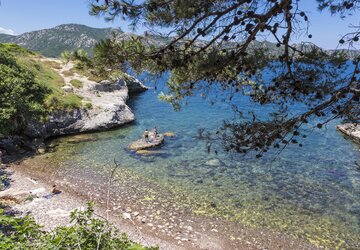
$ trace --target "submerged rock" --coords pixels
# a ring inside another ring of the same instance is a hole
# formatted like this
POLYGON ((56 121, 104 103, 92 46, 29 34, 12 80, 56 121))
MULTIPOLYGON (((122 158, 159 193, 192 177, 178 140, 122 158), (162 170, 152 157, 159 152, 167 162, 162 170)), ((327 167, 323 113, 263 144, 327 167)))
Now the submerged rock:
POLYGON ((87 134, 83 135, 78 135, 74 137, 67 141, 68 143, 75 144, 87 142, 93 142, 98 140, 98 138, 94 137, 89 137, 89 135, 85 135, 87 134))
POLYGON ((337 128, 338 130, 346 135, 356 142, 359 143, 360 143, 360 124, 356 123, 345 123, 347 124, 338 125, 337 128))
POLYGON ((165 136, 163 137, 175 137, 176 136, 175 133, 171 132, 166 132, 162 134, 165 136))
POLYGON ((162 151, 157 151, 151 150, 142 149, 135 152, 138 154, 143 155, 157 155, 165 153, 162 151))
POLYGON ((220 160, 215 158, 216 159, 212 159, 206 162, 206 165, 213 166, 215 167, 216 165, 216 167, 221 165, 221 161, 220 160))

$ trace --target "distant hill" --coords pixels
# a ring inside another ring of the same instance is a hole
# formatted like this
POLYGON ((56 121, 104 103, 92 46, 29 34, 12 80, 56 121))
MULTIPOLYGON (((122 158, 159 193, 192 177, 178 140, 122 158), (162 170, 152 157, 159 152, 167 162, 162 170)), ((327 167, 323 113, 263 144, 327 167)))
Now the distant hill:
POLYGON ((112 32, 122 33, 122 31, 118 29, 108 28, 92 28, 84 25, 76 24, 63 24, 65 25, 60 25, 53 28, 29 32, 17 36, 2 34, 0 34, 0 43, 14 43, 43 55, 50 57, 57 57, 65 50, 74 50, 80 48, 90 52, 96 43, 103 39, 111 37, 112 32))
MULTIPOLYGON (((29 32, 16 36, 4 34, 0 34, 0 43, 14 43, 48 57, 59 57, 64 50, 72 51, 80 48, 85 50, 90 54, 92 54, 92 49, 96 43, 103 39, 110 38, 113 32, 117 33, 119 39, 130 39, 131 36, 139 36, 129 33, 125 33, 119 29, 109 28, 94 28, 78 24, 64 24, 52 28, 29 32)), ((141 36, 144 43, 151 45, 163 45, 171 41, 171 37, 163 37, 152 35, 141 36)), ((275 43, 267 42, 258 42, 256 41, 252 44, 256 47, 268 48, 272 54, 279 55, 282 53, 282 49, 277 47, 275 43)), ((353 50, 341 50, 348 54, 351 59, 359 54, 359 51, 353 50)), ((333 50, 329 50, 328 53, 334 53, 339 51, 333 50)), ((199 46, 205 42, 203 41, 197 41, 199 46)), ((233 46, 237 43, 229 43, 229 46, 233 46)))

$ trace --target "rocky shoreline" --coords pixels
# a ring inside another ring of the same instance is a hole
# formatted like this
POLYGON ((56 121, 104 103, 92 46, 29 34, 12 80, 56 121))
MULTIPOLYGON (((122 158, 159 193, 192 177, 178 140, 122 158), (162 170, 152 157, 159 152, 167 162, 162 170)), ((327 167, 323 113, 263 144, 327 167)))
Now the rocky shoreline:
MULTIPOLYGON (((129 238, 144 245, 159 245, 160 249, 302 249, 317 249, 316 247, 308 243, 303 239, 297 239, 290 235, 263 228, 256 228, 233 222, 204 216, 195 216, 189 211, 180 209, 172 204, 163 204, 155 199, 141 199, 142 187, 133 188, 132 177, 123 171, 117 173, 126 175, 120 189, 110 190, 111 199, 107 202, 106 191, 107 179, 91 179, 95 184, 95 190, 90 189, 88 183, 89 176, 84 176, 84 180, 75 181, 70 174, 66 176, 49 175, 46 170, 47 166, 42 166, 41 160, 46 154, 27 159, 18 164, 7 165, 7 171, 10 172, 11 186, 7 191, 0 192, 0 200, 9 194, 15 196, 13 200, 18 200, 12 204, 12 208, 23 214, 31 214, 39 224, 44 226, 43 230, 50 230, 57 226, 64 226, 69 224, 68 214, 75 209, 84 209, 88 200, 96 201, 95 213, 102 218, 106 218, 129 236, 129 238), (45 199, 50 192, 54 183, 62 193, 45 199), (25 199, 30 195, 30 190, 33 194, 33 199, 25 199), (164 210, 164 205, 169 207, 164 210)), ((141 181, 146 185, 146 181, 141 181)))
POLYGON ((41 61, 49 61, 57 63, 63 67, 55 70, 63 77, 66 86, 62 87, 65 93, 71 92, 81 97, 83 103, 87 105, 69 110, 59 110, 50 114, 47 121, 43 123, 36 121, 31 122, 22 136, 13 136, 0 138, 0 159, 6 155, 12 155, 28 153, 44 153, 46 149, 43 141, 48 138, 59 136, 88 132, 101 131, 120 126, 135 121, 135 116, 126 103, 130 95, 146 91, 148 88, 135 78, 127 74, 115 81, 103 81, 99 83, 90 80, 86 77, 75 73, 71 76, 65 74, 75 66, 71 63, 63 64, 58 59, 42 58, 41 61), (76 88, 70 83, 74 80, 82 81, 82 88, 76 88))
POLYGON ((339 126, 338 124, 337 129, 348 137, 352 139, 355 142, 360 144, 360 124, 356 123, 348 123, 340 125, 339 126))

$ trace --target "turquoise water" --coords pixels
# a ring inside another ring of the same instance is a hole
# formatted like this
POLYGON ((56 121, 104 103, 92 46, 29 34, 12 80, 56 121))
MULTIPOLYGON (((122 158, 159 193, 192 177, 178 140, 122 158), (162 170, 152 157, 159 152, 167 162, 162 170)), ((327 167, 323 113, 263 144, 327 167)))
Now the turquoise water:
MULTIPOLYGON (((223 119, 231 119, 233 115, 230 105, 219 101, 213 105, 198 96, 192 97, 180 112, 175 112, 169 104, 158 101, 155 93, 151 90, 130 99, 129 105, 136 115, 136 123, 115 130, 81 136, 92 141, 77 143, 79 136, 58 138, 48 143, 58 144, 53 153, 49 154, 47 158, 53 164, 51 169, 59 173, 71 173, 73 178, 80 178, 89 172, 101 174, 106 169, 110 169, 114 158, 119 162, 122 170, 152 181, 163 189, 181 195, 168 198, 173 202, 189 209, 196 215, 217 217, 256 226, 267 227, 282 231, 304 238, 317 245, 357 248, 360 243, 360 170, 356 162, 360 162, 359 146, 344 138, 335 128, 339 121, 330 122, 325 130, 313 130, 302 142, 303 146, 290 145, 276 158, 274 152, 270 152, 258 160, 252 155, 238 155, 224 152, 219 144, 214 144, 208 154, 206 143, 196 138, 199 128, 205 128, 210 131, 215 131, 222 123, 223 119), (170 131, 177 135, 173 138, 167 138, 165 144, 153 155, 139 155, 128 151, 127 146, 133 141, 138 139, 146 128, 152 129, 155 125, 160 133, 170 131), (185 193, 187 200, 183 199, 185 193)), ((242 101, 241 110, 259 109, 258 106, 248 101, 242 101)), ((139 180, 138 189, 143 184, 139 180)))

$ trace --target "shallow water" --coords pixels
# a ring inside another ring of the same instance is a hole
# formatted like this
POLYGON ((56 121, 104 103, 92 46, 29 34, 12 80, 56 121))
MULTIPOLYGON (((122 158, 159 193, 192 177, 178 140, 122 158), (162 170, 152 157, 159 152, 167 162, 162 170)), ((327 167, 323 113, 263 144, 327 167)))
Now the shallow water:
MULTIPOLYGON (((51 163, 47 171, 62 175, 70 175, 74 178, 82 178, 91 171, 93 175, 106 175, 113 165, 114 158, 118 161, 123 171, 140 177, 131 181, 141 190, 142 179, 147 179, 162 189, 175 193, 170 201, 188 209, 193 213, 202 216, 214 216, 251 225, 273 228, 308 240, 316 245, 355 248, 360 245, 360 168, 355 162, 360 162, 359 147, 345 138, 335 129, 336 121, 327 125, 327 129, 321 131, 315 130, 303 141, 304 147, 289 146, 277 158, 272 151, 259 160, 254 157, 225 153, 219 145, 214 145, 210 153, 207 152, 206 142, 196 139, 198 128, 204 128, 213 131, 222 124, 222 120, 231 118, 233 114, 228 104, 220 102, 212 105, 198 97, 192 97, 180 112, 175 112, 170 105, 159 101, 153 91, 148 91, 133 98, 129 103, 137 118, 135 123, 115 130, 78 136, 70 136, 52 140, 48 144, 58 144, 48 156, 47 161, 51 163), (146 128, 150 129, 156 126, 160 132, 170 131, 176 133, 176 138, 167 138, 165 145, 158 150, 159 154, 148 156, 139 156, 128 151, 127 146, 133 141, 138 139, 146 128), (210 164, 212 159, 218 159, 221 164, 210 164), (92 140, 78 143, 78 138, 92 140)), ((242 104, 243 111, 258 107, 245 100, 242 104)), ((159 194, 148 193, 144 198, 150 200, 159 194)), ((96 185, 96 180, 90 180, 90 184, 96 185)))

